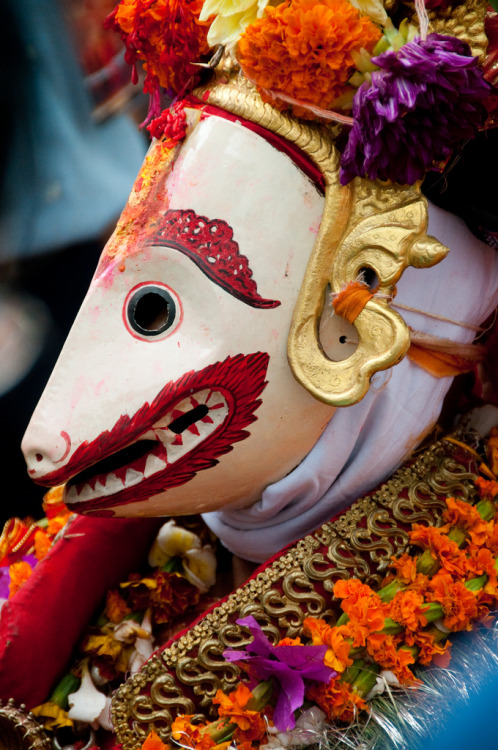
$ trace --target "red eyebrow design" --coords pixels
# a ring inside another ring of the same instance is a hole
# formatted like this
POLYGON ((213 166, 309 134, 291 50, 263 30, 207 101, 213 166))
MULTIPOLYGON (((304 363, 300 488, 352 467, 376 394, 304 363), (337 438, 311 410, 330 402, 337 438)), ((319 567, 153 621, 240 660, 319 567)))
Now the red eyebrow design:
POLYGON ((261 308, 275 308, 282 303, 277 300, 264 299, 258 294, 257 285, 253 278, 247 257, 240 253, 238 244, 233 238, 233 229, 223 220, 210 220, 190 209, 184 210, 168 210, 160 220, 160 226, 153 232, 151 245, 167 245, 176 249, 191 258, 205 275, 233 296, 252 307, 261 308))

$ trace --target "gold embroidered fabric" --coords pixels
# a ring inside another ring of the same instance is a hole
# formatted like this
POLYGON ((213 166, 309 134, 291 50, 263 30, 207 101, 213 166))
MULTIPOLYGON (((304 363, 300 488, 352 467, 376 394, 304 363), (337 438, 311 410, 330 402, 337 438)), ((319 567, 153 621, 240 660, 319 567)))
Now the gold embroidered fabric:
POLYGON ((239 677, 237 665, 224 661, 222 654, 226 648, 245 646, 251 639, 235 622, 238 618, 253 615, 273 643, 285 636, 293 637, 299 633, 304 617, 313 616, 334 620, 332 589, 337 578, 357 577, 374 587, 379 586, 391 557, 401 555, 408 546, 408 531, 414 521, 439 526, 445 505, 445 498, 451 496, 470 501, 475 493, 476 452, 443 438, 431 446, 415 460, 398 470, 391 479, 374 492, 358 500, 348 510, 289 548, 207 614, 186 633, 151 658, 138 674, 129 679, 115 694, 112 711, 118 740, 125 750, 137 750, 152 728, 166 741, 171 723, 177 714, 210 714, 212 700, 219 688, 228 691, 235 688, 239 677))

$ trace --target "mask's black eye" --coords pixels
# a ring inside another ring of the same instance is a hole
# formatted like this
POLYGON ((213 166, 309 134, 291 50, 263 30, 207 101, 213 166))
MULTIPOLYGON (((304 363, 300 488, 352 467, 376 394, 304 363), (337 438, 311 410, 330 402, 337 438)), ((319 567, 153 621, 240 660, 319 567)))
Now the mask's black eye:
POLYGON ((177 312, 175 300, 166 288, 152 284, 142 286, 133 293, 128 302, 126 310, 127 319, 132 329, 143 336, 151 337, 160 335, 170 328, 175 321, 177 312))

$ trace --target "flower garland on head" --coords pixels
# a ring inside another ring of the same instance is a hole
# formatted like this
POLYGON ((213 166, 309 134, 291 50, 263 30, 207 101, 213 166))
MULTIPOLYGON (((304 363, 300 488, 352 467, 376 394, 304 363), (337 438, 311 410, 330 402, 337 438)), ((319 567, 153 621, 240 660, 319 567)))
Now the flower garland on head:
MULTIPOLYGON (((183 95, 197 86, 210 54, 214 67, 223 48, 238 63, 244 76, 255 85, 264 101, 304 118, 343 123, 341 181, 344 185, 357 176, 409 184, 422 179, 428 170, 441 170, 459 145, 476 135, 486 122, 486 103, 493 93, 467 43, 449 35, 427 34, 428 19, 423 0, 416 3, 420 30, 403 18, 397 28, 386 12, 382 0, 121 0, 107 22, 120 32, 127 48, 127 60, 134 65, 138 59, 144 60, 146 69, 145 90, 152 96, 148 120, 160 117, 160 88, 170 95, 183 95)), ((153 125, 150 133, 160 137, 164 116, 158 127, 153 125)), ((446 6, 438 0, 426 0, 427 7, 446 6)), ((172 133, 171 117, 167 122, 172 133)))

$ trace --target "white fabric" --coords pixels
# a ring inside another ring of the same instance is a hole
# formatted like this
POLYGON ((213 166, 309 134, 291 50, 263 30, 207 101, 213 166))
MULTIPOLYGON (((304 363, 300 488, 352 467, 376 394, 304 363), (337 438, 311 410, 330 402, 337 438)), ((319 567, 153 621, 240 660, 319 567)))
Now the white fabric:
MULTIPOLYGON (((248 508, 204 514, 205 521, 229 550, 243 558, 261 563, 286 545, 309 533, 388 477, 408 456, 437 420, 452 378, 435 378, 406 359, 389 371, 374 376, 371 389, 363 400, 355 405, 337 410, 316 445, 298 467, 283 479, 267 487, 260 501, 248 508)), ((428 232, 452 249, 446 259, 433 269, 408 269, 399 283, 396 302, 477 326, 491 313, 498 303, 498 253, 474 237, 459 218, 430 205, 428 232)), ((475 334, 468 329, 420 314, 399 310, 407 324, 417 330, 461 343, 471 343, 475 334)))

